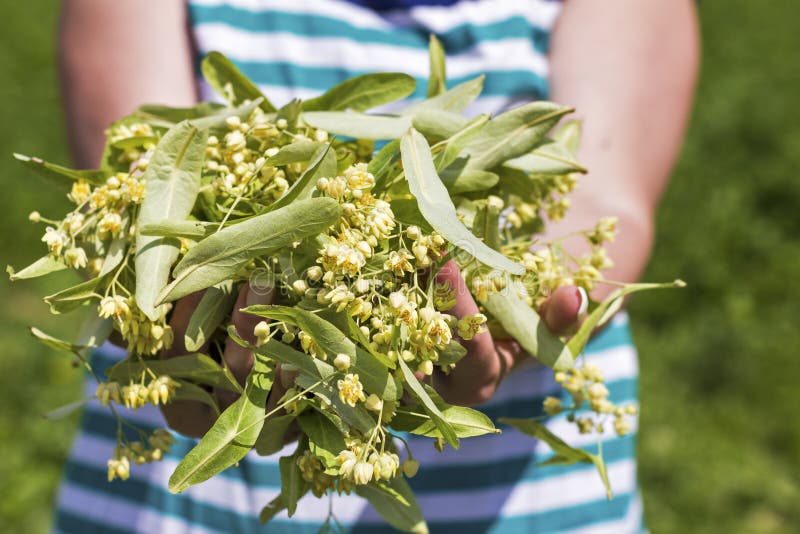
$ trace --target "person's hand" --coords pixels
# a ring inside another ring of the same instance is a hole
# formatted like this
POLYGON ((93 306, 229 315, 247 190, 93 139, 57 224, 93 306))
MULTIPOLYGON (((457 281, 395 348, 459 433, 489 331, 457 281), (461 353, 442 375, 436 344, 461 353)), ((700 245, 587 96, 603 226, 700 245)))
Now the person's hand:
MULTIPOLYGON (((217 419, 211 407, 198 401, 174 401, 161 407, 169 427, 187 436, 202 437, 217 419)), ((251 344, 255 344, 254 328, 262 319, 256 316, 241 312, 240 309, 254 304, 267 304, 272 302, 273 292, 260 293, 253 291, 247 283, 240 292, 232 312, 232 322, 240 336, 251 344)), ((202 296, 202 291, 177 301, 170 323, 175 335, 175 341, 170 349, 162 352, 160 358, 168 358, 188 353, 184 344, 184 335, 192 314, 202 296)), ((253 365, 254 354, 228 337, 225 343, 223 355, 223 365, 227 366, 239 383, 243 385, 253 365)), ((274 384, 268 398, 267 411, 272 410, 291 383, 292 377, 278 367, 274 384)), ((222 411, 238 399, 238 394, 223 390, 214 390, 222 411)), ((209 346, 203 346, 199 352, 206 352, 209 346)))
MULTIPOLYGON (((514 339, 494 339, 490 332, 485 331, 462 343, 468 352, 449 374, 437 372, 435 382, 438 392, 449 402, 461 405, 474 405, 489 401, 506 374, 513 368, 530 358, 514 339)), ((584 290, 571 286, 556 289, 539 310, 546 325, 555 335, 569 335, 576 330, 586 310, 588 298, 584 290)), ((479 313, 478 305, 473 298, 455 262, 449 261, 436 276, 437 281, 450 283, 456 294, 456 305, 447 312, 460 318, 466 315, 479 313)))

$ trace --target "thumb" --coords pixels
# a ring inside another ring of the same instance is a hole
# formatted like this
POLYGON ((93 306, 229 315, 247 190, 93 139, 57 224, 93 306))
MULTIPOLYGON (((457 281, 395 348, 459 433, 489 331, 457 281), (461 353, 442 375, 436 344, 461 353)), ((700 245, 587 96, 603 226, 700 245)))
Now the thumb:
POLYGON ((553 333, 560 336, 573 334, 578 328, 588 306, 588 297, 584 289, 576 286, 566 286, 556 289, 540 307, 540 313, 549 330, 553 333))

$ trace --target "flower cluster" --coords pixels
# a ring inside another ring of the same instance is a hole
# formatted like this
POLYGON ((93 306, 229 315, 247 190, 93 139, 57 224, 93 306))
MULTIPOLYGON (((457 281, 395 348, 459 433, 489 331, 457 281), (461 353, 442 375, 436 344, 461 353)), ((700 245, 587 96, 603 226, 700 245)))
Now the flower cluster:
POLYGON ((167 404, 173 400, 176 389, 180 384, 166 375, 154 377, 147 383, 143 380, 139 382, 131 382, 126 385, 122 385, 116 381, 100 382, 96 388, 95 396, 102 406, 107 406, 111 403, 121 404, 130 409, 137 409, 149 403, 155 406, 167 404))
POLYGON ((162 460, 165 454, 169 453, 171 446, 174 442, 174 438, 170 432, 164 429, 157 429, 147 438, 147 442, 137 441, 129 442, 123 445, 118 445, 115 449, 113 458, 109 459, 107 463, 108 469, 108 482, 112 481, 116 478, 127 480, 130 475, 130 463, 141 464, 162 460))

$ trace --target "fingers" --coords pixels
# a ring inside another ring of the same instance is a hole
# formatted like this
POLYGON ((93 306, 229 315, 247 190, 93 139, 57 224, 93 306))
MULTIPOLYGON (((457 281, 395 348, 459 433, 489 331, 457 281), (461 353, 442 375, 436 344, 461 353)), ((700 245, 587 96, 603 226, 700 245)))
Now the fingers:
MULTIPOLYGON (((270 304, 273 299, 273 290, 263 291, 254 291, 249 284, 245 284, 240 291, 232 312, 232 323, 235 327, 238 334, 246 341, 252 344, 256 344, 256 338, 253 332, 254 328, 262 319, 254 315, 241 312, 240 309, 257 304, 270 304)), ((239 383, 243 386, 253 365, 254 356, 251 351, 227 337, 223 354, 224 363, 230 370, 239 383)), ((217 396, 220 401, 220 406, 223 410, 238 398, 238 394, 227 391, 221 390, 217 392, 217 396)))
MULTIPOLYGON (((213 421, 213 413, 209 406, 198 401, 176 400, 168 404, 161 406, 161 410, 169 426, 173 429, 183 434, 195 437, 202 436, 210 427, 213 421)), ((184 336, 193 312, 202 297, 202 292, 198 292, 179 300, 176 304, 170 321, 170 325, 174 333, 174 342, 170 348, 161 352, 160 358, 164 359, 180 355, 186 354, 184 336)))
POLYGON ((556 289, 540 308, 540 313, 549 330, 556 335, 561 336, 573 334, 579 326, 588 305, 588 297, 583 288, 572 286, 567 286, 556 289))

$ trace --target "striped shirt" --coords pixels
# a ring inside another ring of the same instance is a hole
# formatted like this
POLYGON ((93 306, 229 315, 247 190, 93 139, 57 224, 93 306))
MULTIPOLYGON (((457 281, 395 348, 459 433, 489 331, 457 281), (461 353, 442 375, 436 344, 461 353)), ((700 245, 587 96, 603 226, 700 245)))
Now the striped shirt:
MULTIPOLYGON (((547 95, 547 52, 549 33, 561 6, 550 0, 485 0, 369 1, 191 0, 189 6, 198 55, 217 49, 232 59, 276 105, 314 96, 349 77, 366 72, 394 70, 408 73, 419 79, 415 98, 422 98, 426 86, 428 34, 435 33, 447 49, 448 85, 486 73, 486 90, 468 112, 494 112, 547 95)), ((528 533, 532 532, 627 533, 643 531, 642 512, 636 481, 635 432, 619 439, 610 428, 600 438, 615 496, 610 502, 592 465, 537 467, 554 453, 544 444, 505 426, 502 434, 463 439, 458 451, 435 452, 430 439, 411 437, 408 444, 421 464, 420 473, 410 481, 432 533, 528 533)), ((318 499, 308 495, 300 501, 293 519, 282 512, 265 527, 258 524, 259 509, 280 492, 278 457, 292 453, 294 445, 269 458, 250 452, 237 466, 176 496, 167 491, 167 480, 181 458, 197 443, 181 435, 163 462, 132 467, 130 481, 107 483, 105 462, 112 454, 118 425, 106 410, 93 403, 86 408, 59 495, 55 529, 59 532, 142 532, 146 533, 279 532, 294 533, 317 532, 327 517, 330 504, 343 530, 355 533, 392 532, 365 500, 355 495, 318 499)), ((636 402, 638 367, 626 316, 622 314, 588 344, 583 357, 604 371, 612 403, 636 402)), ((533 365, 509 375, 491 400, 479 408, 493 418, 542 416, 543 397, 562 394, 549 369, 533 365)), ((547 426, 570 443, 597 452, 597 435, 581 435, 562 415, 545 419, 547 426)), ((160 412, 152 407, 125 413, 125 417, 146 430, 166 427, 160 412)), ((123 351, 107 346, 93 356, 98 373, 124 356, 123 351)), ((210 89, 201 83, 203 99, 212 99, 210 89)))

